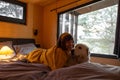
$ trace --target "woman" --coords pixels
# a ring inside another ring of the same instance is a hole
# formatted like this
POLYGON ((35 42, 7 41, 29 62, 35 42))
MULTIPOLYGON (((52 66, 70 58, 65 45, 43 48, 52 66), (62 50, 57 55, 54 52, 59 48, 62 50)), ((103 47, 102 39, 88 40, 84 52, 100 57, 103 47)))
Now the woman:
POLYGON ((68 60, 71 55, 71 52, 74 46, 74 41, 72 35, 68 33, 65 33, 61 34, 61 35, 58 40, 57 45, 49 49, 37 49, 31 52, 27 57, 27 59, 31 62, 37 63, 41 63, 46 65, 48 66, 53 70, 64 67, 66 64, 68 60))

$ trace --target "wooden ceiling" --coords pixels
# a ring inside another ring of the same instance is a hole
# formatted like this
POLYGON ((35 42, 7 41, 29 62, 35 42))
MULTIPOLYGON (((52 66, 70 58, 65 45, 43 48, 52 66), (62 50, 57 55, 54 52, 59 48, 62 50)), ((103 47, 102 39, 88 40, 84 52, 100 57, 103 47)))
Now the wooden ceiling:
POLYGON ((103 9, 103 8, 111 6, 116 4, 120 1, 118 0, 102 0, 104 1, 100 1, 96 2, 96 4, 89 5, 81 8, 79 8, 73 11, 79 12, 77 13, 81 14, 88 13, 88 12, 95 11, 99 9, 103 9))
POLYGON ((58 0, 19 0, 19 1, 27 3, 31 3, 40 5, 41 6, 45 6, 53 3, 57 1, 60 1, 58 0))

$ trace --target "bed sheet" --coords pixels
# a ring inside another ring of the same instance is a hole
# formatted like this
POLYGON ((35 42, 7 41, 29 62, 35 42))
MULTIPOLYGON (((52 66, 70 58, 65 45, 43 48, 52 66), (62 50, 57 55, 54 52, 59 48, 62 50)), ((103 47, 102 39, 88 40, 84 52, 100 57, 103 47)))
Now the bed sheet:
POLYGON ((11 62, 7 63, 0 63, 0 80, 120 80, 120 67, 118 66, 107 65, 103 65, 98 63, 87 62, 75 65, 68 67, 57 69, 52 71, 46 66, 42 64, 32 63, 16 62, 11 62))
POLYGON ((69 67, 58 69, 50 72, 45 79, 46 80, 120 80, 120 67, 118 66, 103 65, 95 63, 90 63, 86 62, 86 63, 79 64, 69 67))
POLYGON ((48 67, 42 64, 33 63, 29 63, 17 62, 11 62, 7 63, 0 63, 0 80, 44 80, 44 79, 47 75, 50 70, 48 67))

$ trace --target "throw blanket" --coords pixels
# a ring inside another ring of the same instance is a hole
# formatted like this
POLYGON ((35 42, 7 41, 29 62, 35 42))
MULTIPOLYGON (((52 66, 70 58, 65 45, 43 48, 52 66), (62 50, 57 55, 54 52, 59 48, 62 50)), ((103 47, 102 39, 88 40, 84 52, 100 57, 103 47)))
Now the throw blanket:
POLYGON ((27 57, 28 61, 32 62, 33 63, 40 63, 44 64, 48 66, 53 70, 64 67, 64 66, 66 63, 68 59, 68 55, 64 52, 66 51, 64 51, 60 48, 58 48, 55 46, 49 49, 44 49, 40 48, 36 49, 29 53, 29 55, 27 57))

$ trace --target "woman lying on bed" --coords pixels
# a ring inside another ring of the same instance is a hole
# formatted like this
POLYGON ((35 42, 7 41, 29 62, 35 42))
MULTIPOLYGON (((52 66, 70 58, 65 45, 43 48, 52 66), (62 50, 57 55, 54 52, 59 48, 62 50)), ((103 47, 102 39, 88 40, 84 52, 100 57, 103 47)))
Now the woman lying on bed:
POLYGON ((58 40, 57 45, 52 47, 48 49, 44 49, 40 48, 33 51, 27 56, 28 61, 31 62, 36 63, 40 63, 44 64, 48 66, 53 70, 64 67, 70 65, 76 64, 78 63, 77 60, 73 54, 72 51, 74 47, 74 41, 72 35, 68 33, 65 33, 61 34, 61 35, 58 40), (70 60, 71 59, 73 60, 70 60), (71 61, 73 62, 70 62, 71 61))

